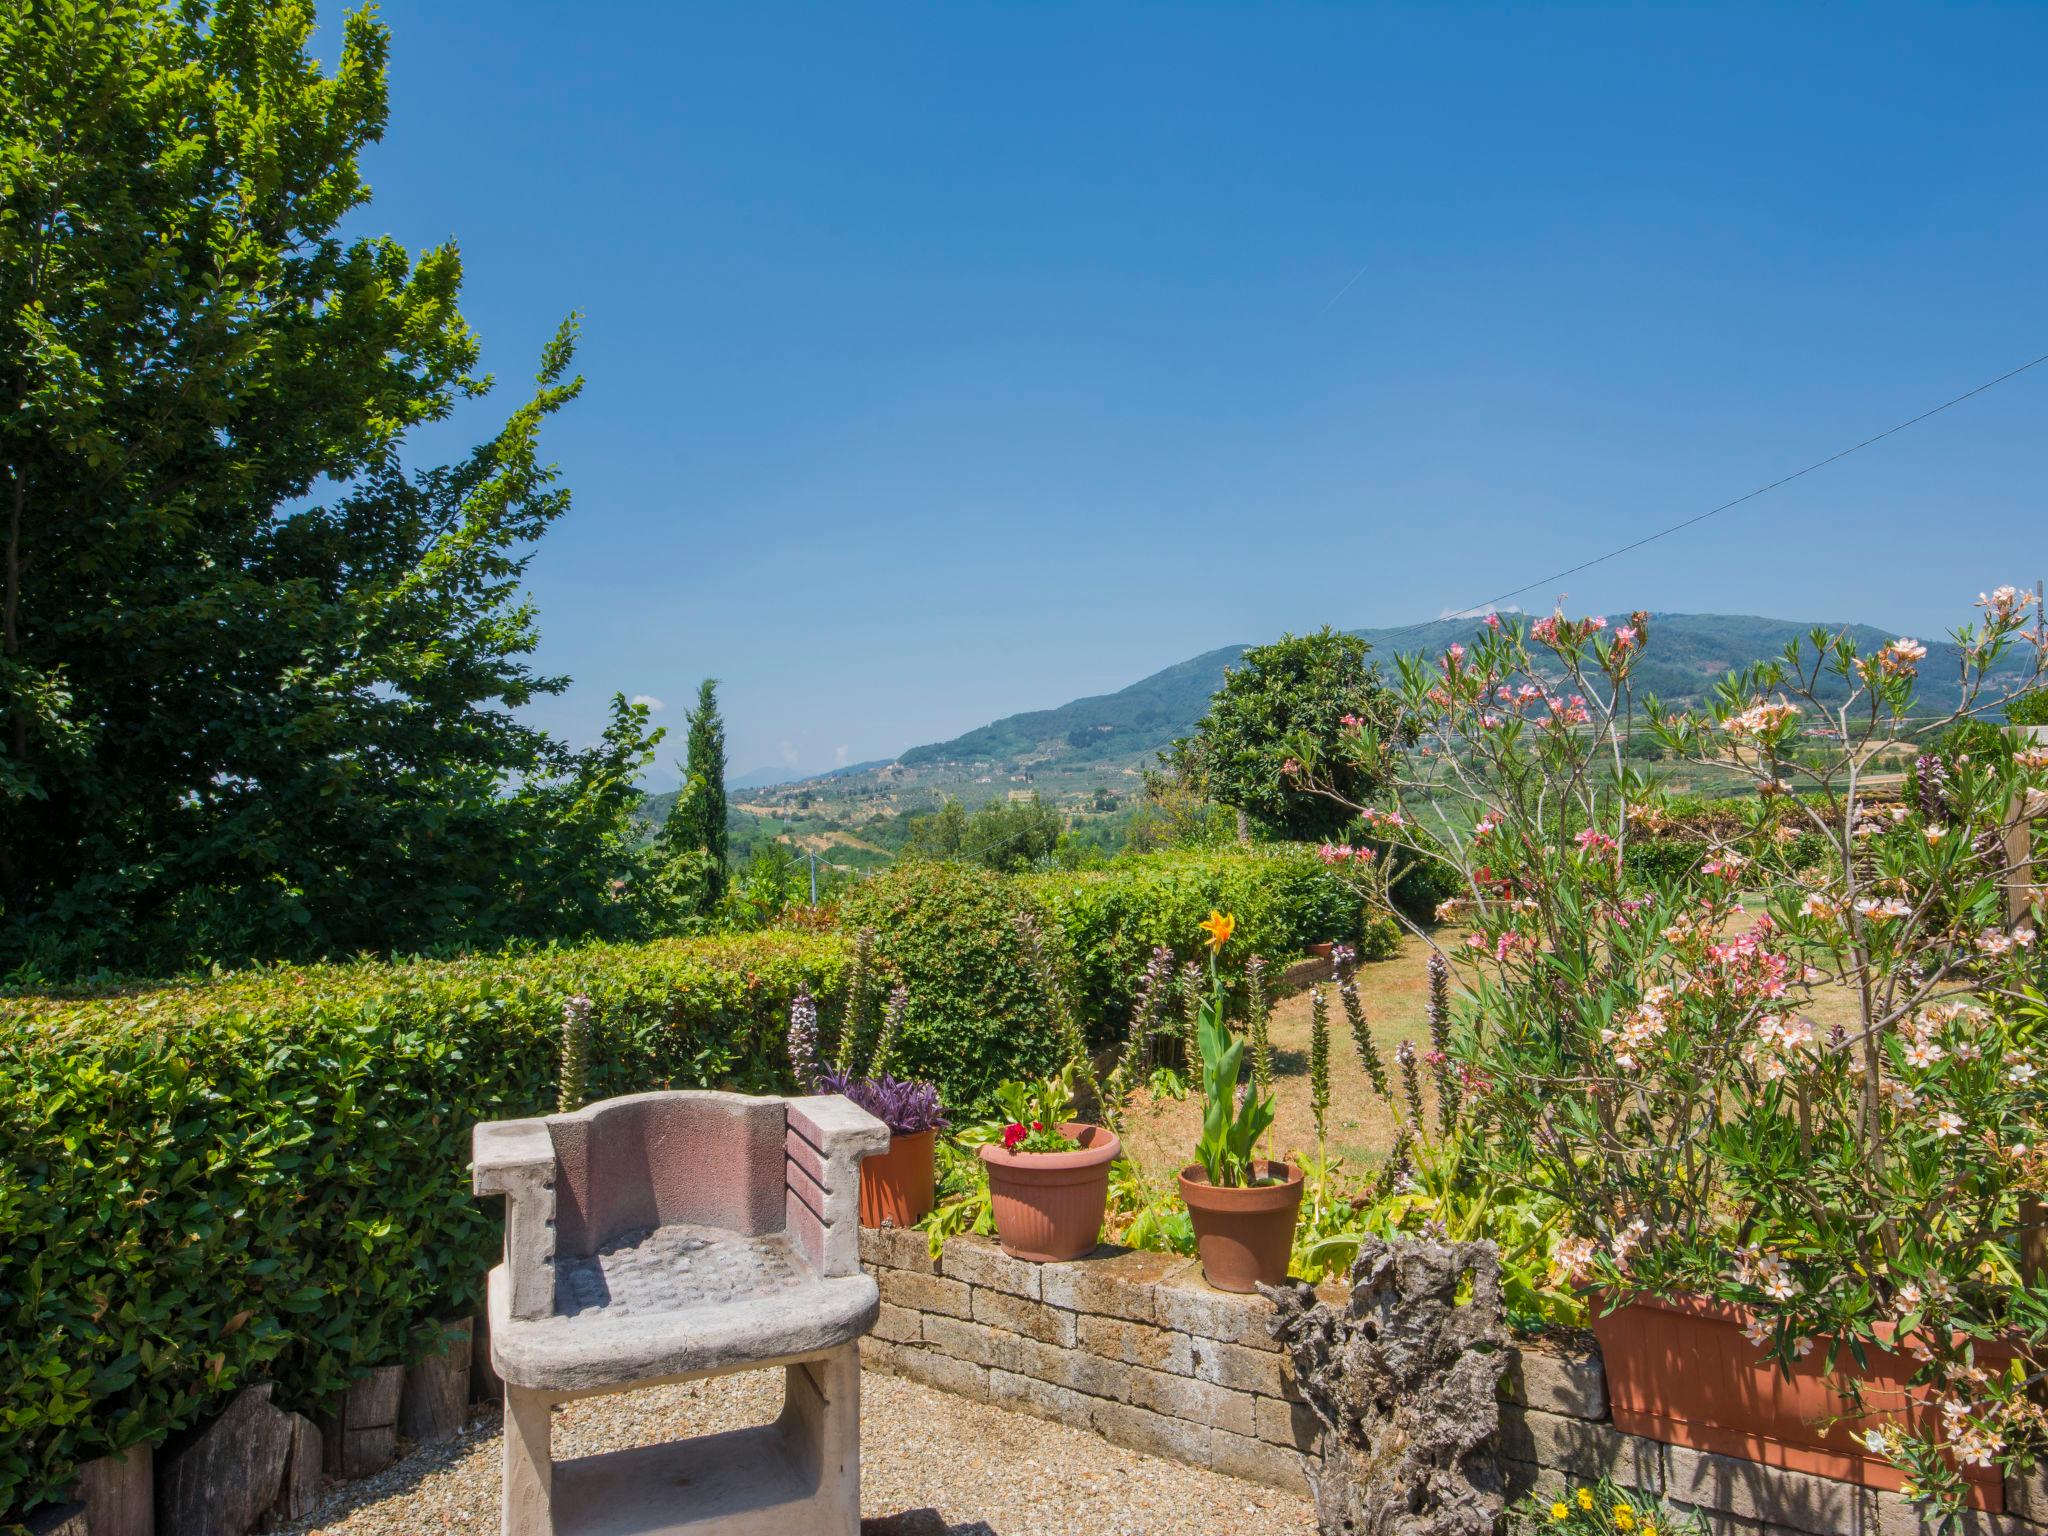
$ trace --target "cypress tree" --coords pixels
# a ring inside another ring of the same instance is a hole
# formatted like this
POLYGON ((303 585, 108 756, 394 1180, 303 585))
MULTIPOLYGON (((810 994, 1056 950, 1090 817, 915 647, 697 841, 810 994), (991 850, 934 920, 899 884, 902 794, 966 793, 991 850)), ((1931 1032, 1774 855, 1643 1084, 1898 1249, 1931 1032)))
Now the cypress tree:
POLYGON ((727 884, 728 837, 725 780, 726 763, 723 722, 717 707, 716 680, 708 678, 701 683, 696 708, 687 713, 688 733, 683 785, 663 831, 673 850, 701 850, 710 856, 709 895, 714 902, 722 896, 727 884))

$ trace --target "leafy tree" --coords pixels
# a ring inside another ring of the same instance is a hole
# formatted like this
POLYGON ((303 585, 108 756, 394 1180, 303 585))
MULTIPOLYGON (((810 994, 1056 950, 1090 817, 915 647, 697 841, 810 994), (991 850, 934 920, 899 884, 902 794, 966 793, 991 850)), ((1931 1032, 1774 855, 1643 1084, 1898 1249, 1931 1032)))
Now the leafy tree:
POLYGON ((1366 641, 1325 627, 1309 636, 1285 635, 1273 644, 1247 649, 1240 666, 1230 668, 1193 736, 1180 739, 1163 757, 1186 790, 1239 811, 1259 830, 1274 836, 1315 840, 1338 837, 1354 812, 1307 787, 1298 766, 1305 762, 1334 764, 1345 779, 1338 792, 1352 801, 1364 802, 1374 788, 1341 750, 1347 716, 1388 726, 1394 717, 1391 699, 1367 657, 1366 641))
POLYGON ((542 423, 576 396, 573 320, 544 349, 534 393, 460 463, 414 471, 402 462, 406 432, 490 391, 457 301, 463 266, 452 243, 414 255, 389 237, 342 238, 341 221, 370 200, 357 158, 385 130, 388 34, 367 9, 349 16, 331 74, 310 57, 311 0, 29 1, 0 9, 0 766, 0 956, 55 968, 144 967, 601 931, 643 920, 625 817, 631 780, 659 735, 621 700, 599 747, 576 754, 512 713, 566 683, 531 670, 535 614, 518 587, 532 545, 567 508, 568 494, 537 454, 542 423))
POLYGON ((1063 828, 1061 817, 1034 792, 1027 799, 990 801, 970 816, 958 800, 949 798, 935 814, 911 818, 905 852, 915 857, 959 860, 1001 872, 1014 872, 1035 867, 1050 855, 1059 842, 1063 828))
POLYGON ((700 685, 697 707, 688 713, 687 757, 683 766, 684 782, 664 829, 665 840, 672 851, 699 851, 707 855, 711 898, 714 902, 724 894, 728 881, 729 853, 728 807, 725 785, 726 759, 723 724, 716 700, 716 680, 707 678, 700 685))
POLYGON ((2035 726, 2048 725, 2048 689, 2033 689, 2017 695, 2008 702, 2005 709, 2005 717, 2007 724, 2015 726, 2035 726))

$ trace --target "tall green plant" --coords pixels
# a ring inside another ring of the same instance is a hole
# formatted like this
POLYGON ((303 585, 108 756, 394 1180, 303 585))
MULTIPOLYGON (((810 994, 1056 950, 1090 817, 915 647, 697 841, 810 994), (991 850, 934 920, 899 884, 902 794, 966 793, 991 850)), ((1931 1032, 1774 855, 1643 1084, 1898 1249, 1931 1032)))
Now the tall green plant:
POLYGON ((706 678, 700 684, 696 707, 688 713, 687 752, 683 784, 664 827, 664 838, 673 852, 702 852, 707 858, 708 897, 714 903, 723 897, 729 882, 729 845, 724 728, 716 697, 717 679, 706 678))
POLYGON ((141 970, 627 931, 642 891, 630 826, 640 754, 656 739, 642 711, 617 715, 602 750, 579 754, 532 725, 522 706, 567 684, 530 666, 538 631, 521 579, 534 547, 570 502, 540 450, 544 425, 578 394, 572 321, 543 346, 533 388, 489 438, 453 464, 415 469, 408 434, 492 388, 459 305, 464 266, 454 242, 418 252, 370 231, 360 157, 387 127, 389 32, 369 6, 342 18, 328 65, 314 52, 312 1, 80 3, 0 5, 0 820, 0 964, 141 970))
POLYGON ((1199 1004, 1196 1029, 1203 1096, 1203 1124, 1196 1154, 1211 1184, 1221 1187, 1242 1187, 1256 1182, 1255 1155, 1257 1140, 1273 1122, 1275 1107, 1273 1095, 1238 1091, 1247 1042, 1229 1029, 1227 1021, 1228 989, 1217 969, 1216 956, 1230 936, 1233 924, 1228 915, 1213 912, 1207 928, 1211 934, 1207 994, 1199 1004))

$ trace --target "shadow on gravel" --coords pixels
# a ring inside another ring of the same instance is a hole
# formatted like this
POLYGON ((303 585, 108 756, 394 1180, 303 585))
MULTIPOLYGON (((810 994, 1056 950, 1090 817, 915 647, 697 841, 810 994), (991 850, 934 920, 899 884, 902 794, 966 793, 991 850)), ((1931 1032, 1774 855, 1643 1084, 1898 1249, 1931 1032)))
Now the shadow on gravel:
POLYGON ((952 1526, 934 1509, 928 1507, 898 1513, 890 1516, 862 1519, 861 1536, 1001 1536, 994 1528, 981 1520, 952 1526))

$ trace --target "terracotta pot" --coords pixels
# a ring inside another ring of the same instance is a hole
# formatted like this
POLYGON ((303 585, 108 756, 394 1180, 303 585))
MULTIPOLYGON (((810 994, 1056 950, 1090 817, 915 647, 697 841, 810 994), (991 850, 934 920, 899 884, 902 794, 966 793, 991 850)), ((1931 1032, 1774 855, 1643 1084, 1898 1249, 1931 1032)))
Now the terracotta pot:
POLYGON ((1307 953, 1311 956, 1323 959, 1329 959, 1333 956, 1334 941, 1322 941, 1307 945, 1307 953))
POLYGON ((893 1134, 887 1153, 865 1157, 860 1163, 859 1220, 862 1227, 875 1228, 887 1223, 906 1228, 914 1225, 932 1210, 935 1200, 935 1130, 893 1134))
POLYGON ((1190 1216, 1205 1276, 1210 1286, 1229 1292, 1252 1292, 1257 1283, 1278 1284, 1285 1280, 1303 1189, 1303 1170, 1283 1162, 1261 1160, 1254 1165, 1259 1174, 1279 1181, 1236 1188, 1212 1185, 1200 1164, 1191 1164, 1179 1175, 1179 1189, 1190 1216))
MULTIPOLYGON (((1864 1407, 1860 1415, 1829 1380, 1824 1343, 1795 1363, 1789 1378, 1742 1333, 1748 1310, 1699 1297, 1666 1301, 1642 1297, 1603 1317, 1596 1298, 1592 1328, 1601 1347, 1614 1426, 1628 1433, 1874 1488, 1896 1490, 1905 1478, 1898 1468, 1865 1450, 1859 1437, 1871 1428, 1901 1420, 1922 1424, 1934 1410, 1927 1389, 1908 1386, 1917 1361, 1876 1344, 1866 1346, 1868 1366, 1860 1366, 1845 1348, 1836 1360, 1835 1377, 1853 1374, 1862 1382, 1864 1407), (1849 1415, 1823 1433, 1819 1425, 1836 1415, 1849 1415)), ((1963 1468, 1970 1507, 1997 1514, 2003 1510, 2003 1485, 1996 1469, 1963 1468)), ((1997 1370, 2012 1360, 2012 1351, 1978 1345, 1978 1363, 1997 1370)))
POLYGON ((992 1207, 999 1243, 1010 1256, 1034 1262, 1054 1262, 1078 1257, 1096 1247, 1107 1202, 1109 1165, 1120 1153, 1119 1139, 1105 1127, 1070 1121, 1058 1129, 1081 1144, 1079 1151, 1031 1154, 986 1144, 978 1152, 988 1171, 992 1207))

